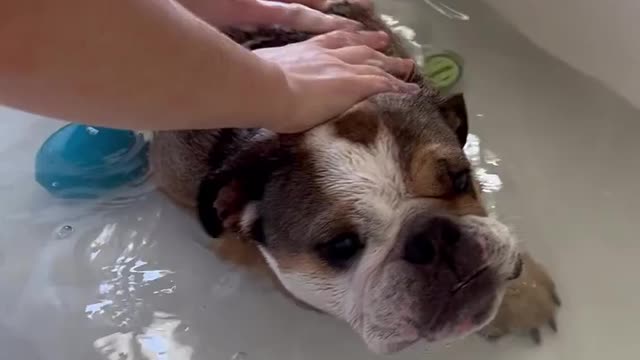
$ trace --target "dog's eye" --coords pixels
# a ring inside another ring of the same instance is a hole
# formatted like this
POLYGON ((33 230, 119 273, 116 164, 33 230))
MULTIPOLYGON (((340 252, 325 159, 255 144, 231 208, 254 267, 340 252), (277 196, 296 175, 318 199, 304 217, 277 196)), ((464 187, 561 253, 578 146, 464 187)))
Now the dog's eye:
POLYGON ((463 171, 455 174, 452 174, 452 178, 453 190, 456 194, 463 194, 467 192, 471 189, 472 183, 471 175, 469 171, 463 171))
POLYGON ((364 246, 357 235, 353 233, 346 233, 338 236, 326 243, 320 244, 317 248, 321 258, 323 259, 332 266, 342 268, 348 265, 348 264, 360 251, 364 246))

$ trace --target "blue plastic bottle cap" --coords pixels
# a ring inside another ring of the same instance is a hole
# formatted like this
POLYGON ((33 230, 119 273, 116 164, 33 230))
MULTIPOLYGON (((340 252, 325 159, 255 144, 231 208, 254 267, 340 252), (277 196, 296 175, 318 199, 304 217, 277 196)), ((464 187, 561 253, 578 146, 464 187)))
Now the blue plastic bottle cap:
POLYGON ((105 192, 134 181, 144 176, 148 170, 148 145, 140 134, 131 131, 89 126, 77 124, 70 124, 63 127, 50 136, 41 147, 36 156, 35 165, 35 175, 36 181, 54 196, 65 198, 93 198, 99 196, 105 192))

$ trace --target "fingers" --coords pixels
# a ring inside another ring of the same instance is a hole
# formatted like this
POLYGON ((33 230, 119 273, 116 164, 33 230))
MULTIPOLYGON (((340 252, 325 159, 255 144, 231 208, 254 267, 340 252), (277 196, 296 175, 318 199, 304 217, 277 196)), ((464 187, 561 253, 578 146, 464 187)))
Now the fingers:
POLYGON ((261 1, 259 14, 254 18, 253 25, 279 25, 299 31, 318 33, 325 33, 336 30, 356 30, 363 26, 359 23, 352 20, 337 16, 328 15, 320 11, 307 6, 295 3, 292 4, 267 1, 261 1))
POLYGON ((286 3, 296 3, 304 5, 314 9, 321 10, 323 10, 327 8, 329 4, 329 0, 271 0, 274 1, 286 3))
MULTIPOLYGON (((288 3, 299 3, 318 10, 326 10, 332 2, 336 2, 337 1, 325 0, 270 0, 273 1, 288 3)), ((373 9, 373 0, 349 0, 349 2, 367 9, 373 9)))
POLYGON ((335 57, 349 64, 356 65, 366 65, 375 66, 401 79, 406 79, 413 72, 415 65, 414 60, 391 57, 385 55, 369 47, 362 45, 330 50, 328 51, 335 57))
POLYGON ((315 37, 308 41, 310 41, 326 49, 337 49, 346 47, 363 45, 376 50, 382 50, 388 47, 390 40, 388 34, 383 32, 365 31, 357 31, 353 32, 343 31, 335 31, 315 37))
POLYGON ((379 68, 363 66, 361 69, 357 70, 358 76, 351 78, 349 83, 339 90, 346 95, 353 96, 355 100, 359 101, 380 93, 390 92, 413 93, 420 91, 420 88, 414 84, 408 84, 401 81, 386 73, 379 68))
POLYGON ((309 40, 328 50, 327 52, 338 59, 348 64, 355 65, 367 65, 369 70, 367 74, 389 77, 390 74, 402 79, 407 79, 413 72, 416 64, 411 60, 386 56, 377 50, 383 49, 387 47, 390 41, 388 34, 381 32, 364 31, 352 32, 336 31, 309 40), (386 73, 380 75, 381 70, 386 73))

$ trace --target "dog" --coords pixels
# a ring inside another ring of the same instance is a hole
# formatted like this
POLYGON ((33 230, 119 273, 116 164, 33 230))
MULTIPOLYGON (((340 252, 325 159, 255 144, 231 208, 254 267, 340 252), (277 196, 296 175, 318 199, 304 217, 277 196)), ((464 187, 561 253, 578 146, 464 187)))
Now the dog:
MULTIPOLYGON (((419 94, 382 94, 360 103, 329 122, 301 134, 279 135, 264 129, 228 129, 201 131, 168 131, 155 133, 151 144, 150 157, 156 183, 174 202, 195 210, 206 232, 215 239, 215 251, 227 260, 269 273, 284 292, 300 303, 349 323, 373 352, 386 354, 397 352, 420 340, 430 342, 451 341, 476 332, 492 339, 522 329, 534 334, 543 324, 554 324, 558 301, 555 286, 544 269, 527 254, 523 254, 508 227, 488 215, 482 203, 479 188, 463 149, 469 129, 463 94, 443 97, 417 72, 408 80, 422 86, 419 94), (529 276, 544 278, 535 288, 517 280, 523 271, 529 276)), ((250 49, 289 44, 308 39, 313 35, 274 27, 249 31, 228 28, 225 32, 234 40, 250 49)), ((371 9, 345 2, 334 2, 326 12, 360 21, 366 29, 387 31, 392 39, 388 55, 408 58, 401 39, 395 37, 371 9)))

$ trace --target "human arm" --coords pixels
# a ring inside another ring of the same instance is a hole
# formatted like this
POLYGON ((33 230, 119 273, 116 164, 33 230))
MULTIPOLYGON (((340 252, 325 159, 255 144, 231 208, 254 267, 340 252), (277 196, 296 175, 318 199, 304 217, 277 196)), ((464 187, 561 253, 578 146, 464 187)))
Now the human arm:
POLYGON ((323 121, 345 110, 352 104, 377 92, 407 90, 405 84, 380 71, 379 66, 399 75, 410 70, 407 62, 371 54, 348 64, 322 48, 337 42, 343 47, 347 45, 369 45, 380 48, 385 41, 371 34, 335 34, 322 46, 315 45, 315 52, 327 55, 313 66, 295 70, 296 61, 285 66, 278 64, 278 56, 268 56, 266 60, 242 48, 175 2, 168 0, 89 1, 81 0, 9 0, 0 3, 0 85, 0 103, 32 112, 77 122, 113 127, 152 130, 264 126, 280 131, 298 131, 323 121), (316 74, 322 74, 323 87, 318 91, 316 74), (378 57, 377 66, 366 65, 368 58, 378 57), (305 91, 319 96, 306 98, 305 91), (303 127, 296 126, 296 121, 304 121, 303 127))

